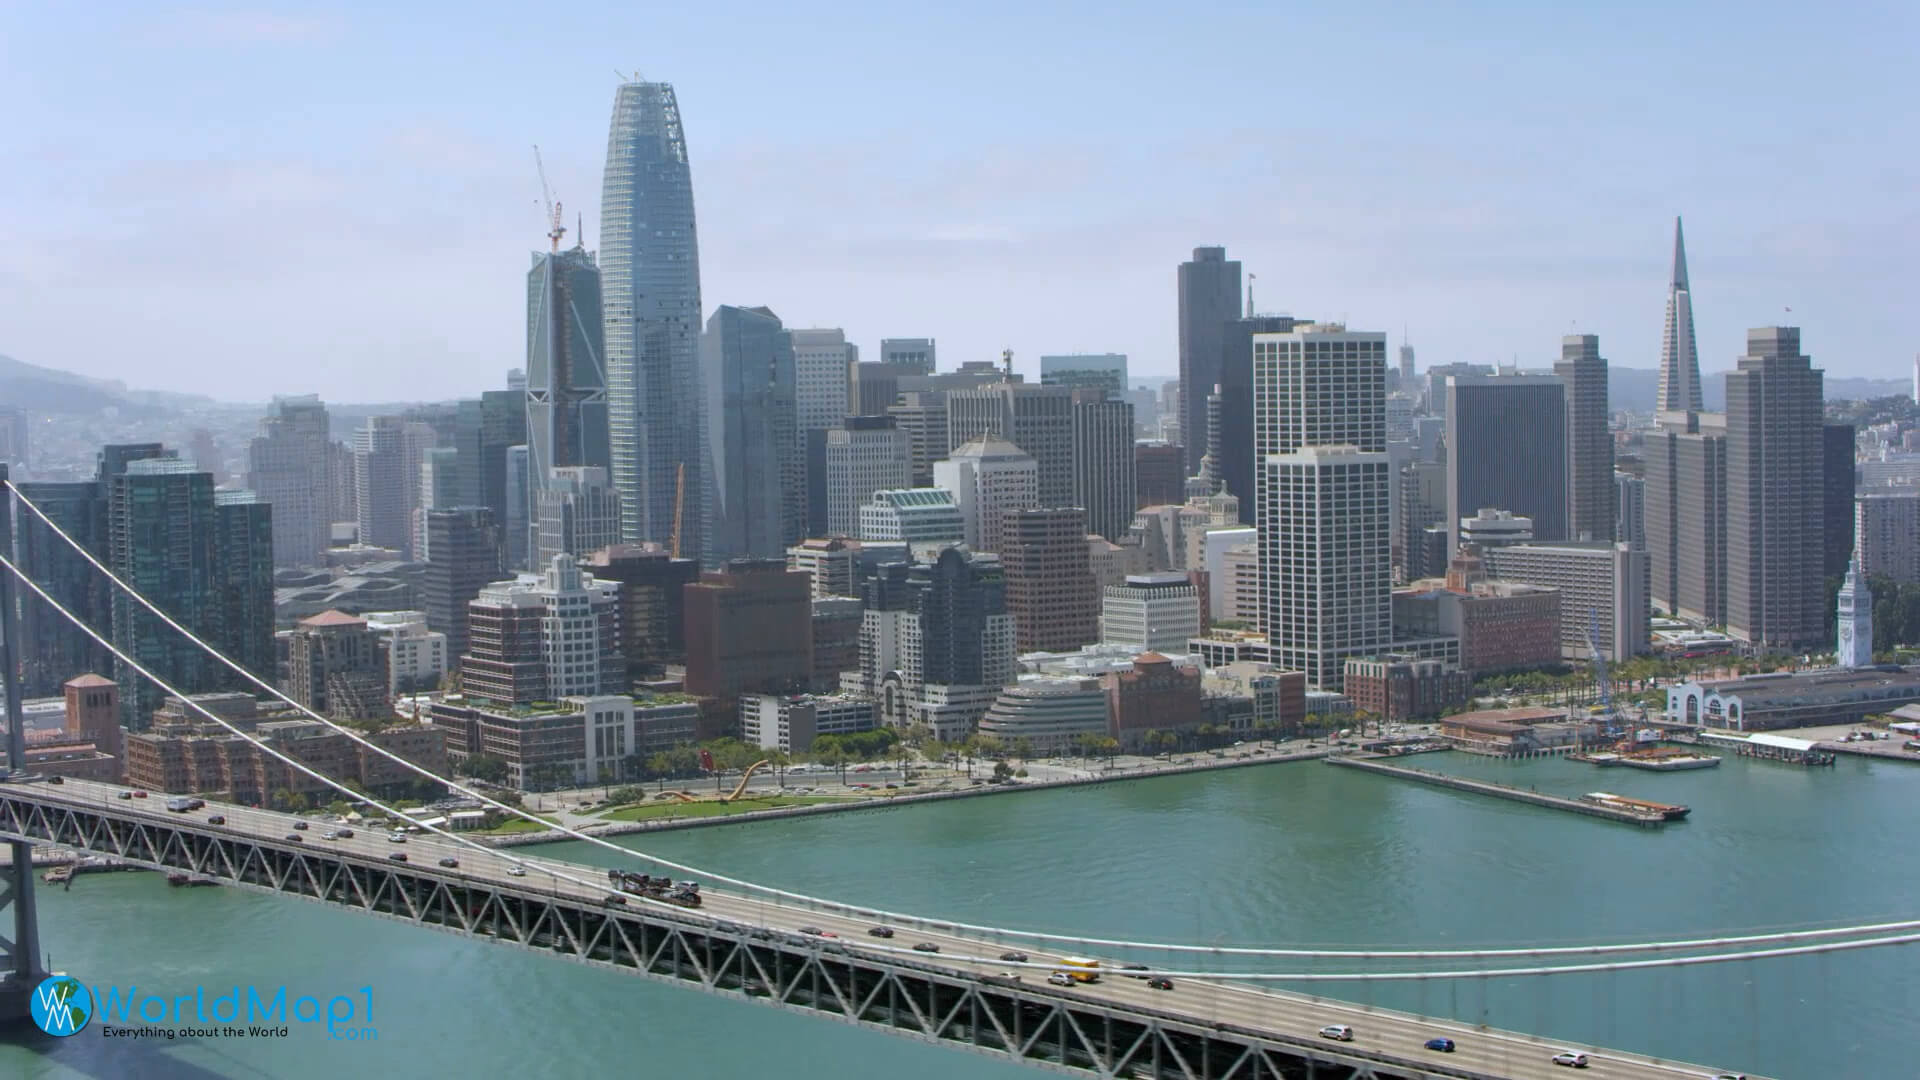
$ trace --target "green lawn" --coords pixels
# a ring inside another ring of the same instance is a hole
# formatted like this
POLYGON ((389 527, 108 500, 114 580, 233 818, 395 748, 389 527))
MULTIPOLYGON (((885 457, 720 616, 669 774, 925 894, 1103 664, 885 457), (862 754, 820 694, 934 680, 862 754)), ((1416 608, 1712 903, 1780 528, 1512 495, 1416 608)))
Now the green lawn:
POLYGON ((690 803, 673 800, 650 801, 644 804, 628 805, 603 812, 598 816, 611 821, 630 821, 677 818, 723 816, 784 807, 856 801, 859 797, 848 798, 825 796, 777 796, 757 798, 743 798, 737 802, 723 803, 716 800, 704 800, 690 803))
POLYGON ((552 827, 550 818, 548 824, 540 824, 515 817, 508 819, 499 826, 493 829, 479 831, 492 834, 503 834, 540 831, 552 827))

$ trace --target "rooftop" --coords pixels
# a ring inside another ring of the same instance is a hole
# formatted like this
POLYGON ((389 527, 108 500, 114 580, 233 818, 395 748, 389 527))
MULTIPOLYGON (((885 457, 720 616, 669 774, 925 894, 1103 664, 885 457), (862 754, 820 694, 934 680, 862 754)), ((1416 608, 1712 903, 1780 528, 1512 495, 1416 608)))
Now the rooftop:
POLYGON ((1920 672, 1888 665, 1875 668, 1753 675, 1740 678, 1699 683, 1702 688, 1720 695, 1736 695, 1746 710, 1844 703, 1866 699, 1910 696, 1920 699, 1920 672))

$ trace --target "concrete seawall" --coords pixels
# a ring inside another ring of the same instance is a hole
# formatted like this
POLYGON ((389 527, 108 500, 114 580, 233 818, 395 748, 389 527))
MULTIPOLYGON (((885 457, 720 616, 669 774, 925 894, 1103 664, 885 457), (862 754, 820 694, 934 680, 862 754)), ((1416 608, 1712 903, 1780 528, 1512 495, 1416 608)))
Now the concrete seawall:
POLYGON ((1496 797, 1574 813, 1647 827, 1665 824, 1665 819, 1661 817, 1489 782, 1468 779, 1347 756, 1328 756, 1327 764, 1398 777, 1445 788, 1496 797))

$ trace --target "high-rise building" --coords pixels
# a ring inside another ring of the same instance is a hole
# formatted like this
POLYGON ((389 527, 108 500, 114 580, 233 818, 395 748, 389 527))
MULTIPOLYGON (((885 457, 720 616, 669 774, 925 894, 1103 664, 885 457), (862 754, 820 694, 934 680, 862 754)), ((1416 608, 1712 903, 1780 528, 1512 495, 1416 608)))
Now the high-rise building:
POLYGON ((389 679, 387 691, 389 697, 439 690, 451 668, 444 634, 428 629, 424 610, 368 612, 363 617, 379 644, 389 679))
POLYGON ((866 541, 899 541, 914 545, 963 543, 965 538, 965 521, 953 492, 943 488, 927 487, 876 491, 869 502, 860 508, 858 537, 866 541))
POLYGON ((1306 324, 1283 333, 1254 336, 1254 449, 1261 466, 1256 482, 1263 623, 1277 665, 1306 673, 1310 686, 1338 690, 1347 658, 1371 656, 1391 644, 1391 478, 1385 438, 1385 334, 1349 331, 1340 325, 1306 324))
POLYGON ((913 368, 925 374, 935 373, 937 366, 936 344, 933 338, 896 338, 880 340, 880 363, 913 368))
POLYGON ((1019 652, 1074 650, 1099 639, 1099 602, 1085 542, 1084 514, 1076 507, 1014 510, 1003 519, 1003 537, 994 548, 999 554, 1006 582, 1006 606, 1014 621, 1016 646, 1019 652))
MULTIPOLYGON (((667 83, 632 81, 618 87, 609 132, 601 205, 600 267, 602 272, 612 477, 622 502, 622 527, 625 540, 667 543, 674 528, 677 480, 684 467, 687 493, 706 492, 697 356, 702 308, 694 204, 686 139, 674 89, 667 83)), ((703 514, 684 513, 681 549, 700 552, 705 547, 695 533, 703 514)))
POLYGON ((788 570, 806 573, 809 578, 812 598, 858 596, 856 563, 860 544, 856 541, 842 537, 811 538, 786 550, 788 570))
POLYGON ((534 253, 527 279, 527 381, 524 398, 525 430, 523 440, 529 449, 529 473, 540 487, 555 467, 611 468, 604 320, 601 271, 585 248, 582 236, 572 250, 534 253))
POLYGON ((1409 343, 1403 343, 1398 350, 1400 384, 1403 391, 1409 393, 1414 393, 1415 380, 1417 375, 1415 361, 1415 348, 1409 343))
POLYGON ((1837 666, 1844 668, 1859 668, 1873 664, 1872 592, 1856 551, 1852 557, 1836 600, 1837 646, 1837 666))
MULTIPOLYGON (((913 564, 906 576, 911 615, 899 639, 900 666, 911 698, 910 721, 924 723, 943 741, 962 737, 976 726, 1003 687, 1015 680, 1014 618, 1007 612, 1005 578, 997 559, 948 548, 930 564, 913 564)), ((869 650, 863 626, 862 656, 864 672, 869 650)))
POLYGON ((332 478, 329 473, 329 421, 326 408, 316 394, 297 397, 275 397, 270 414, 261 420, 261 432, 249 445, 249 488, 273 508, 275 561, 283 567, 319 566, 330 539, 332 478))
POLYGON ((506 514, 504 518, 502 550, 504 569, 518 571, 530 567, 536 542, 534 536, 536 524, 532 516, 534 503, 532 479, 530 475, 530 451, 526 445, 513 445, 506 448, 504 477, 506 514))
POLYGON ((539 573, 487 584, 468 605, 469 651, 461 658, 462 688, 466 695, 501 704, 526 704, 569 697, 624 693, 629 687, 621 639, 621 586, 581 570, 573 556, 555 555, 539 573))
POLYGON ((1699 411, 1704 409, 1681 221, 1676 216, 1672 270, 1668 292, 1656 405, 1656 411, 1699 411))
POLYGON ((1107 586, 1102 595, 1100 640, 1103 644, 1124 646, 1136 653, 1153 652, 1179 655, 1187 652, 1189 640, 1204 634, 1201 596, 1187 573, 1160 573, 1128 576, 1123 584, 1107 586))
POLYGON ((1058 506, 1074 505, 1074 440, 1072 391, 1067 388, 1004 382, 977 389, 953 391, 947 395, 949 451, 987 434, 1011 442, 1033 458, 1038 468, 1039 505, 1058 506))
POLYGON ((26 413, 17 406, 0 406, 0 462, 14 465, 17 472, 24 473, 29 466, 30 448, 29 421, 26 413))
POLYGON ((992 551, 1001 540, 1005 516, 1014 511, 1039 506, 1038 469, 1034 459, 1017 446, 999 437, 981 436, 953 450, 947 459, 934 463, 935 485, 953 492, 964 520, 966 543, 976 551, 992 551))
POLYGON ((1093 533, 1115 541, 1126 536, 1136 509, 1135 445, 1133 435, 1133 405, 1101 389, 1075 391, 1073 406, 1074 482, 1072 504, 1084 510, 1083 533, 1093 533))
POLYGON ((1565 405, 1567 514, 1566 537, 1588 541, 1612 539, 1616 522, 1613 443, 1609 429, 1607 361, 1600 355, 1597 334, 1568 335, 1562 338, 1561 358, 1553 370, 1564 385, 1565 405))
POLYGON ((1644 550, 1647 544, 1645 516, 1645 482, 1643 476, 1622 472, 1614 472, 1616 510, 1614 538, 1617 542, 1624 542, 1644 550))
MULTIPOLYGON (((216 559, 212 573, 214 625, 225 655, 264 678, 277 669, 272 508, 247 489, 215 490, 214 495, 214 523, 216 531, 216 559)), ((217 676, 231 685, 238 685, 237 678, 221 666, 217 676)))
MULTIPOLYGON (((1281 315, 1256 315, 1250 312, 1246 316, 1228 321, 1222 330, 1220 367, 1216 382, 1220 397, 1219 451, 1215 455, 1215 473, 1228 492, 1240 497, 1239 520, 1242 525, 1255 525, 1256 459, 1254 453, 1254 412, 1253 339, 1255 334, 1286 333, 1309 321, 1281 315)), ((1207 429, 1199 426, 1186 441, 1201 443, 1199 451, 1206 452, 1207 429)), ((1195 387, 1194 395, 1207 396, 1208 386, 1195 387)), ((1197 411, 1204 420, 1205 404, 1197 411)))
POLYGON ((1863 492, 1857 497, 1854 533, 1857 539, 1857 550, 1851 557, 1868 577, 1889 579, 1902 584, 1920 583, 1920 490, 1893 488, 1888 490, 1863 492))
POLYGON ((555 554, 581 557, 618 543, 620 506, 617 494, 611 489, 607 470, 601 467, 565 466, 550 469, 547 484, 537 492, 537 540, 535 557, 542 568, 549 566, 555 554))
POLYGON ((1798 327, 1770 327, 1748 330, 1748 351, 1727 378, 1726 498, 1727 502, 1727 627, 1730 634, 1766 648, 1793 649, 1824 645, 1826 634, 1826 593, 1821 572, 1825 556, 1823 478, 1823 375, 1801 351, 1798 327))
POLYGON ((368 419, 366 426, 354 432, 353 451, 359 542, 364 545, 405 552, 410 546, 412 500, 418 481, 407 474, 404 423, 398 416, 375 416, 368 419))
MULTIPOLYGON (((15 662, 22 668, 22 697, 46 697, 58 692, 64 682, 78 673, 113 670, 110 653, 31 591, 23 588, 17 590, 20 622, 15 662)), ((23 507, 14 516, 14 559, 25 575, 47 589, 55 600, 102 634, 112 631, 111 585, 76 551, 23 507)), ((17 482, 16 491, 35 505, 89 553, 105 561, 110 553, 105 468, 109 458, 103 451, 101 478, 89 482, 17 482)), ((144 444, 154 455, 161 452, 159 444, 144 444)))
POLYGON ((1520 543, 1487 549, 1481 553, 1488 572, 1499 580, 1550 587, 1560 590, 1560 644, 1562 659, 1581 660, 1591 658, 1590 637, 1596 640, 1608 660, 1615 662, 1650 651, 1649 626, 1651 607, 1647 591, 1648 553, 1624 543, 1570 542, 1553 544, 1520 543))
MULTIPOLYGON (((708 563, 734 558, 775 558, 800 535, 804 475, 796 426, 794 355, 788 333, 771 310, 722 305, 712 314, 700 344, 706 389, 706 427, 712 471, 706 504, 712 515, 710 537, 701 557, 708 563)), ((687 520, 696 516, 701 504, 694 500, 683 511, 687 520)))
MULTIPOLYGON (((459 443, 461 454, 469 459, 465 470, 477 485, 474 495, 477 504, 493 510, 497 521, 505 523, 515 518, 508 499, 509 449, 528 443, 528 405, 524 386, 520 391, 504 390, 483 391, 472 432, 462 431, 459 443)), ((529 506, 522 505, 517 516, 523 520, 530 514, 529 506)))
POLYGON ((1533 519, 1536 540, 1567 539, 1568 453, 1566 387, 1557 376, 1449 376, 1447 409, 1448 519, 1453 523, 1484 507, 1496 507, 1533 519))
POLYGON ((1398 473, 1396 497, 1400 503, 1399 530, 1393 545, 1400 578, 1408 582, 1441 575, 1446 569, 1446 545, 1444 537, 1452 535, 1458 522, 1447 522, 1447 465, 1439 462, 1412 461, 1403 465, 1398 473), (1425 533, 1438 525, 1445 532, 1438 552, 1430 552, 1425 533))
POLYGON ((503 571, 500 535, 490 510, 482 507, 464 507, 431 511, 426 515, 429 555, 422 588, 429 627, 446 635, 450 657, 462 657, 468 650, 468 605, 487 584, 500 579, 503 571))
POLYGON ((1091 389, 1107 391, 1115 395, 1122 393, 1127 387, 1127 358, 1124 353, 1041 355, 1040 360, 1042 385, 1067 387, 1071 389, 1091 389))
POLYGON ((387 714, 389 681, 387 657, 366 619, 333 610, 298 621, 289 638, 289 696, 308 709, 340 719, 371 720, 387 714))
POLYGON ((1196 473, 1204 447, 1187 433, 1203 431, 1205 390, 1222 383, 1223 340, 1229 323, 1242 317, 1241 263, 1227 260, 1225 247, 1195 247, 1192 259, 1178 266, 1178 341, 1182 406, 1178 416, 1187 456, 1182 476, 1196 473))
POLYGON ((909 434, 899 429, 892 415, 846 417, 821 434, 819 480, 825 511, 822 532, 828 535, 859 536, 862 509, 877 491, 901 489, 911 484, 912 464, 909 434))
POLYGON ((1148 507, 1179 503, 1183 501, 1185 452, 1181 446, 1154 442, 1137 442, 1134 449, 1136 484, 1136 510, 1148 507))
POLYGON ((1651 604, 1663 611, 1714 626, 1726 624, 1726 570, 1728 530, 1727 469, 1727 417, 1721 413, 1665 412, 1658 414, 1659 427, 1645 437, 1644 529, 1648 556, 1651 604))
POLYGON ((1824 549, 1823 576, 1828 579, 1844 577, 1855 553, 1856 431, 1852 424, 1827 423, 1823 426, 1822 457, 1823 477, 1822 490, 1824 549))
POLYGON ((667 664, 685 661, 684 612, 685 587, 699 578, 697 560, 671 557, 667 551, 643 549, 632 545, 617 545, 594 553, 584 564, 598 580, 618 582, 621 587, 621 636, 627 669, 632 679, 657 677, 667 664))
POLYGON ((803 693, 812 681, 811 583, 807 574, 789 571, 784 560, 736 560, 686 586, 686 692, 718 702, 721 708, 712 715, 731 718, 732 705, 742 693, 803 693))
MULTIPOLYGON (((788 331, 793 358, 798 432, 822 430, 838 425, 850 412, 851 377, 858 360, 858 347, 847 340, 843 329, 795 329, 788 331)), ((892 403, 891 397, 875 411, 882 411, 892 403)))
POLYGON ((912 484, 916 487, 931 487, 933 462, 946 456, 949 448, 945 391, 913 391, 900 393, 896 401, 884 409, 885 413, 895 418, 897 426, 908 435, 912 470, 912 484))
POLYGON ((418 505, 412 515, 412 551, 414 560, 425 561, 430 558, 429 539, 426 527, 427 515, 434 510, 443 510, 476 503, 463 497, 465 482, 463 463, 456 447, 433 446, 423 449, 420 456, 418 489, 418 505))

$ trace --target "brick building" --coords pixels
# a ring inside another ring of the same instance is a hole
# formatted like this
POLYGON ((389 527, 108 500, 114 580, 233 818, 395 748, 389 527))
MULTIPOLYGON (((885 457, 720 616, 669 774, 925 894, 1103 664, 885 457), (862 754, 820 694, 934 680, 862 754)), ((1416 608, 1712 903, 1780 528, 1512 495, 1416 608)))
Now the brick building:
POLYGON ((1368 659, 1348 659, 1345 667, 1343 692, 1357 710, 1368 712, 1388 723, 1433 719, 1449 708, 1466 704, 1471 698, 1472 675, 1437 660, 1421 659, 1408 655, 1391 655, 1368 659))
POLYGON ((1196 726, 1202 722, 1201 672, 1196 668, 1179 666, 1163 654, 1148 652, 1136 657, 1130 670, 1107 673, 1101 680, 1108 702, 1110 732, 1124 748, 1138 749, 1147 730, 1174 730, 1196 726))
POLYGON ((733 560, 719 571, 709 571, 685 588, 686 693, 712 701, 713 732, 733 727, 737 699, 744 693, 795 693, 805 691, 813 678, 811 575, 788 570, 784 560, 733 560))

